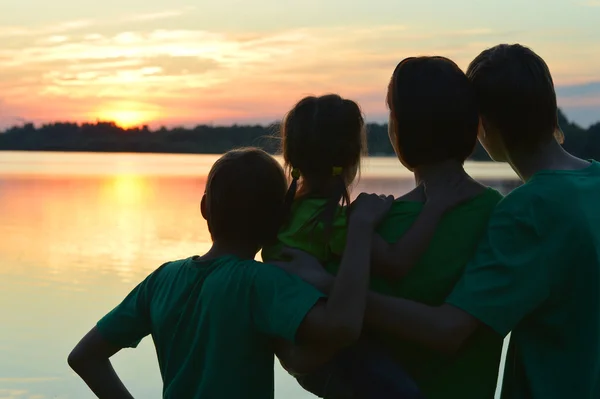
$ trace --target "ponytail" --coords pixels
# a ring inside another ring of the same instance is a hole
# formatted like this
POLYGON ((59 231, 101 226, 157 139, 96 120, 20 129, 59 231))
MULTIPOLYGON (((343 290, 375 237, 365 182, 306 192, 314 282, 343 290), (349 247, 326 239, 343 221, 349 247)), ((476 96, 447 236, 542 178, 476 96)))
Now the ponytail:
POLYGON ((324 232, 326 239, 329 239, 332 233, 336 214, 339 210, 340 201, 342 207, 350 204, 350 197, 345 180, 342 174, 343 170, 342 167, 333 167, 332 174, 334 178, 333 183, 329 197, 323 210, 318 217, 317 221, 323 223, 324 227, 324 232))

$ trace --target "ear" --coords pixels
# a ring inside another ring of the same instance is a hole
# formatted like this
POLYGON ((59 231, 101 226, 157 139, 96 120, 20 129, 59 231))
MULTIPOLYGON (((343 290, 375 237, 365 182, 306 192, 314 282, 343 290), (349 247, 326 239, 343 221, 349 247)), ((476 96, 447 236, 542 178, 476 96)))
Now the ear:
POLYGON ((207 207, 208 207, 207 203, 206 194, 204 194, 202 198, 200 206, 202 215, 205 220, 208 221, 208 211, 207 207))

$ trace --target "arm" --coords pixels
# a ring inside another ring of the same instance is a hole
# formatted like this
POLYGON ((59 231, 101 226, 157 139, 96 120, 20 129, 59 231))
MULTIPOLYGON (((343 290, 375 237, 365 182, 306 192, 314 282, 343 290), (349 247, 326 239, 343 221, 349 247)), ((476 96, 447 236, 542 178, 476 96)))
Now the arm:
POLYGON ((369 293, 368 302, 365 320, 367 327, 389 336, 393 336, 400 340, 412 341, 443 353, 451 354, 457 352, 464 342, 481 324, 477 319, 459 308, 447 304, 437 307, 433 307, 404 299, 385 296, 374 293, 369 293))
MULTIPOLYGON (((277 355, 283 367, 291 374, 303 374, 312 371, 332 358, 336 352, 358 340, 362 330, 363 318, 365 310, 369 278, 369 261, 373 231, 374 227, 357 223, 350 222, 348 230, 346 250, 344 252, 339 272, 336 278, 332 279, 329 299, 319 301, 307 314, 297 330, 295 343, 280 339, 275 341, 277 355)), ((320 264, 316 267, 322 268, 320 264)))
MULTIPOLYGON (((435 350, 446 353, 452 353, 459 349, 462 344, 481 323, 474 317, 459 308, 446 304, 439 307, 434 307, 405 299, 382 295, 374 292, 368 292, 364 323, 366 328, 395 337, 400 340, 406 340, 416 342, 435 350)), ((285 348, 284 356, 293 366, 295 372, 297 368, 310 367, 311 363, 319 363, 319 358, 323 352, 309 348, 296 347, 295 351, 285 348)), ((314 277, 306 278, 323 292, 329 292, 333 285, 334 277, 323 271, 317 272, 315 269, 314 277)))
POLYGON ((125 387, 113 368, 109 358, 122 349, 107 342, 101 335, 95 326, 77 345, 70 354, 68 358, 68 364, 84 381, 99 399, 133 399, 133 397, 125 387))
POLYGON ((324 346, 297 345, 281 339, 275 339, 275 352, 283 368, 290 374, 294 376, 310 373, 327 362, 335 355, 336 351, 324 346))
MULTIPOLYGON (((450 353, 457 350, 480 324, 489 327, 501 336, 505 336, 524 318, 548 298, 551 290, 551 270, 560 258, 551 250, 556 249, 543 244, 546 234, 558 234, 557 231, 540 230, 531 216, 532 209, 526 207, 519 201, 514 208, 503 209, 500 205, 492 216, 486 233, 479 245, 474 258, 466 268, 464 274, 444 305, 433 307, 399 298, 388 297, 373 293, 368 296, 365 320, 367 328, 388 334, 398 339, 414 341, 433 349, 450 353)), ((333 277, 324 272, 317 275, 316 268, 311 274, 301 275, 325 293, 331 286, 333 277)))
POLYGON ((125 347, 136 347, 140 341, 151 332, 151 324, 148 306, 149 292, 149 284, 156 272, 155 271, 129 293, 127 297, 116 307, 99 321, 95 327, 81 340, 68 356, 68 364, 100 399, 129 399, 133 397, 126 389, 113 368, 109 358, 125 347))
POLYGON ((361 333, 368 289, 371 246, 374 226, 351 219, 348 230, 346 249, 343 254, 339 272, 333 282, 329 297, 326 301, 320 301, 310 310, 299 327, 296 336, 296 343, 303 344, 323 345, 333 348, 342 348, 352 343, 358 339, 361 333))
POLYGON ((434 236, 437 226, 446 210, 445 208, 434 203, 430 204, 426 204, 416 220, 411 227, 396 243, 390 244, 378 235, 375 235, 373 240, 372 269, 373 274, 391 280, 398 280, 404 277, 416 264, 425 252, 434 236))

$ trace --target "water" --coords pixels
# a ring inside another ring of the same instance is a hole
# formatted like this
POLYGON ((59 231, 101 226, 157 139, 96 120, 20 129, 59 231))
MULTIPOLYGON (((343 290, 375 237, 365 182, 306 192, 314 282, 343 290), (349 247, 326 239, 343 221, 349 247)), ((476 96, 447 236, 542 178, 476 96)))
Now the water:
MULTIPOLYGON (((95 397, 67 366, 66 358, 70 350, 95 322, 115 305, 143 278, 165 261, 203 253, 210 245, 210 237, 199 211, 199 201, 203 192, 206 174, 217 156, 196 155, 85 154, 0 152, 0 399, 83 399, 95 397)), ((124 350, 114 357, 115 368, 135 397, 150 399, 160 398, 162 384, 151 340, 146 338, 136 350, 124 350)), ((401 194, 415 187, 410 174, 395 159, 375 158, 367 161, 360 182, 355 191, 401 194)), ((473 176, 506 191, 516 179, 514 173, 504 165, 473 163, 466 166, 473 176)), ((276 364, 276 397, 290 399, 311 398, 276 364)))

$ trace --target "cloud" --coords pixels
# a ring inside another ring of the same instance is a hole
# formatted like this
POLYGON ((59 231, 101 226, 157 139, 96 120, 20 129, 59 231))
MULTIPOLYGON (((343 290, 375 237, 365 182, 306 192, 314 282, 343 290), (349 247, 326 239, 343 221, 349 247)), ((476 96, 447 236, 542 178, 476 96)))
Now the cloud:
POLYGON ((50 36, 71 31, 76 31, 91 27, 95 23, 90 20, 74 20, 54 25, 38 28, 11 26, 0 27, 0 38, 43 36, 50 36))
POLYGON ((585 127, 600 121, 600 81, 593 81, 581 84, 565 85, 556 87, 559 107, 566 113, 569 118, 574 120, 581 125, 585 127))
POLYGON ((557 95, 564 98, 581 97, 596 96, 600 96, 600 81, 595 81, 582 84, 571 85, 563 86, 558 86, 556 89, 557 95))
POLYGON ((194 10, 196 8, 191 6, 190 7, 180 8, 182 9, 169 10, 151 13, 147 13, 132 15, 124 18, 123 21, 126 22, 130 22, 153 21, 165 19, 178 17, 194 10))
MULTIPOLYGON (((5 100, 2 122, 16 114, 33 120, 72 119, 82 120, 132 111, 159 121, 171 123, 178 121, 270 121, 280 118, 302 95, 335 92, 358 101, 371 120, 385 117, 384 93, 392 70, 402 58, 415 55, 445 55, 464 67, 481 49, 518 37, 517 32, 501 32, 476 26, 467 30, 446 30, 404 25, 388 25, 369 27, 315 27, 262 32, 250 31, 221 32, 174 25, 160 29, 144 22, 185 16, 189 8, 133 15, 112 21, 72 21, 49 29, 3 28, 7 39, 0 42, 0 93, 5 100)), ((582 73, 572 68, 569 73, 582 73)), ((589 61, 586 65, 599 65, 589 61)))
POLYGON ((595 1, 593 0, 591 1, 581 2, 577 4, 587 7, 600 7, 600 1, 595 1))
POLYGON ((52 377, 26 377, 22 378, 0 378, 0 382, 5 383, 37 383, 60 380, 58 379, 60 378, 52 377))

